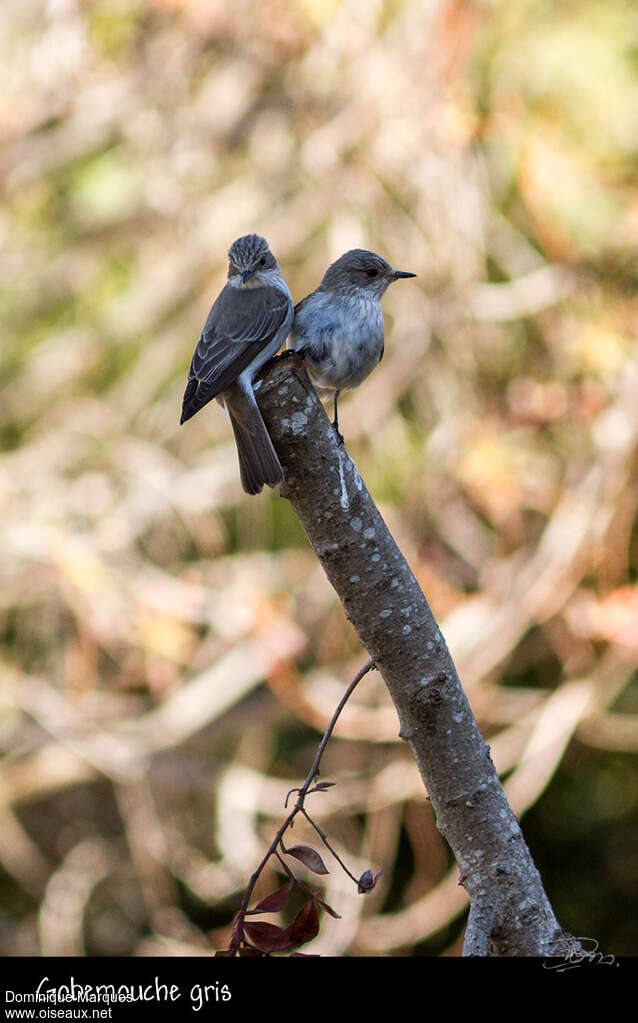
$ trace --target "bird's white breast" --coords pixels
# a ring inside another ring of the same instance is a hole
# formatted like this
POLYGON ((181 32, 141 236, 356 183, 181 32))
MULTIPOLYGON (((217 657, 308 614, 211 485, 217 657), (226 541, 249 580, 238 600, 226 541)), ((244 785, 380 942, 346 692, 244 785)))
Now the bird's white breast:
POLYGON ((319 387, 346 389, 358 386, 376 366, 383 352, 384 334, 383 314, 379 302, 364 295, 316 291, 296 314, 294 325, 294 347, 304 348, 311 377, 319 387))
POLYGON ((258 270, 244 283, 240 274, 234 274, 228 278, 228 284, 232 287, 238 290, 268 287, 273 287, 290 297, 289 289, 278 268, 273 268, 266 270, 258 270))

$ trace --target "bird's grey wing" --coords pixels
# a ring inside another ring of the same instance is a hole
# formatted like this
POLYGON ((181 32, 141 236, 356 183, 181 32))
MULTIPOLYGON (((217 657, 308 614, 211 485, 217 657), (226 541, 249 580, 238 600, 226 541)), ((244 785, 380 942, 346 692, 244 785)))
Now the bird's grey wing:
POLYGON ((311 295, 308 295, 297 303, 294 307, 294 314, 286 346, 289 349, 300 350, 300 321, 297 320, 297 316, 307 303, 311 295))
POLYGON ((324 359, 333 346, 335 338, 339 336, 341 325, 338 304, 333 295, 319 288, 302 299, 295 307, 295 314, 291 332, 291 347, 297 352, 303 355, 315 366, 324 359))
POLYGON ((301 311, 314 296, 316 292, 312 292, 297 303, 294 308, 294 312, 295 316, 301 311))
POLYGON ((275 288, 260 288, 248 289, 240 293, 228 284, 223 290, 212 308, 193 356, 189 376, 194 377, 219 393, 232 383, 264 347, 270 343, 284 323, 290 307, 290 300, 285 293, 275 288))
POLYGON ((290 333, 289 347, 302 354, 308 350, 316 340, 316 336, 318 332, 315 328, 315 319, 317 314, 321 313, 325 305, 320 292, 318 288, 297 303, 294 308, 294 317, 290 333))
POLYGON ((261 288, 247 289, 241 293, 227 284, 212 307, 192 358, 182 412, 182 422, 189 418, 205 404, 230 386, 254 359, 275 337, 289 315, 291 302, 285 293, 275 288, 261 288))

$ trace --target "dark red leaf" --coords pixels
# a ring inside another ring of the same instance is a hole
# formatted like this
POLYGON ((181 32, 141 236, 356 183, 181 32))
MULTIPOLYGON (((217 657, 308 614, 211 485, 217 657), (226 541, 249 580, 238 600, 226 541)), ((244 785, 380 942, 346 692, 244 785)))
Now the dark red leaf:
POLYGON ((235 950, 229 949, 222 950, 217 950, 215 953, 215 957, 234 957, 236 954, 235 950))
POLYGON ((310 899, 302 906, 294 920, 287 929, 290 939, 292 945, 297 946, 305 943, 313 939, 319 931, 319 915, 317 907, 313 899, 310 899))
POLYGON ((315 894, 315 901, 332 917, 336 919, 341 919, 341 916, 335 911, 317 894, 315 894))
POLYGON ((311 958, 313 957, 318 958, 321 956, 317 953, 313 954, 310 953, 292 952, 288 958, 297 957, 311 958))
POLYGON ((297 845, 286 850, 286 854, 291 855, 306 865, 309 869, 318 874, 323 875, 328 874, 329 872, 320 856, 315 850, 308 846, 304 845, 297 845))
POLYGON ((378 880, 382 873, 380 869, 374 877, 372 872, 369 868, 360 876, 358 883, 358 892, 361 894, 366 894, 373 890, 378 880))
POLYGON ((240 957, 265 957, 266 953, 257 949, 251 948, 243 947, 240 948, 238 953, 240 957))
POLYGON ((246 915, 270 912, 277 912, 281 910, 290 891, 293 885, 292 880, 289 880, 278 890, 268 895, 262 900, 252 909, 248 911, 246 915))
POLYGON ((286 930, 272 924, 265 922, 245 923, 244 929, 251 941, 257 948, 267 952, 276 951, 281 951, 290 948, 292 944, 290 937, 286 930))

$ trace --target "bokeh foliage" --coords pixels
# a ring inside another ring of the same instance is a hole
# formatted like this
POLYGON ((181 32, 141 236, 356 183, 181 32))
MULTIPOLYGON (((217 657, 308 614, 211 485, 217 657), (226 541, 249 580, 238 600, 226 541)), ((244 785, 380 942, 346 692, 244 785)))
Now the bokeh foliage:
MULTIPOLYGON (((2 315, 0 438, 1 601, 0 944, 3 954, 203 954, 224 942, 241 890, 280 820, 285 792, 307 772, 317 739, 347 682, 365 658, 286 503, 271 493, 249 500, 241 491, 228 423, 212 405, 181 429, 177 425, 187 365, 209 305, 224 281, 226 249, 236 236, 254 229, 269 238, 296 300, 315 287, 329 261, 356 244, 374 249, 419 279, 398 284, 386 296, 387 351, 380 369, 341 408, 347 444, 433 606, 562 924, 616 953, 638 953, 638 738, 637 317, 638 11, 623 0, 261 0, 4 0, 0 17, 0 307, 2 315)), ((314 948, 329 955, 459 953, 465 902, 381 681, 370 677, 345 713, 324 762, 324 776, 340 782, 312 806, 351 868, 384 868, 381 884, 365 899, 331 873, 325 895, 343 919, 326 919, 314 948)))

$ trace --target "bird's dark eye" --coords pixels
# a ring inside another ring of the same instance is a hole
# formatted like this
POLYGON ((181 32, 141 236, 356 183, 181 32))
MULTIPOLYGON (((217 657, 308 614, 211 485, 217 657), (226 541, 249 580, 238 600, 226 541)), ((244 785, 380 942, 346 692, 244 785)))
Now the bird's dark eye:
POLYGON ((378 270, 375 268, 370 267, 372 268, 367 269, 366 272, 367 276, 371 278, 378 276, 378 270))
POLYGON ((264 266, 266 261, 264 256, 259 261, 259 265, 262 266, 264 266))

